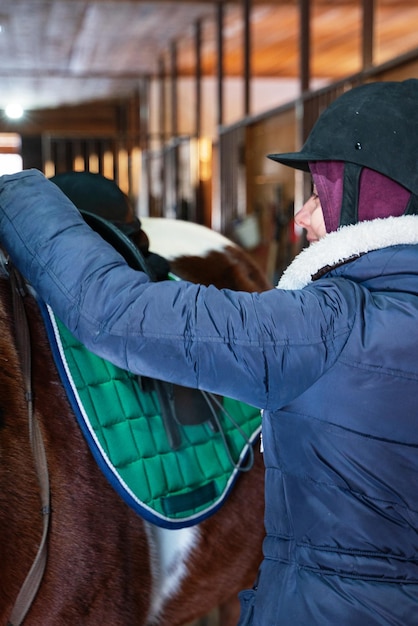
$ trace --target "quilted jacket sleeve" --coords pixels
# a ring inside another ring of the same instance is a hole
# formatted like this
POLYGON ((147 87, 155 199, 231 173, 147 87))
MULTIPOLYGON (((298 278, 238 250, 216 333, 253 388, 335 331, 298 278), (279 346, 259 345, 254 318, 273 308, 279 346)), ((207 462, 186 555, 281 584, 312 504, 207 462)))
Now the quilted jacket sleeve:
POLYGON ((207 288, 182 281, 176 282, 151 283, 145 274, 130 269, 121 256, 86 225, 76 209, 57 187, 35 169, 0 178, 0 240, 21 272, 79 340, 92 351, 122 367, 141 374, 208 390, 239 399, 261 408, 279 408, 310 386, 337 358, 347 340, 357 297, 354 286, 341 279, 298 291, 272 290, 262 294, 252 294, 207 288))

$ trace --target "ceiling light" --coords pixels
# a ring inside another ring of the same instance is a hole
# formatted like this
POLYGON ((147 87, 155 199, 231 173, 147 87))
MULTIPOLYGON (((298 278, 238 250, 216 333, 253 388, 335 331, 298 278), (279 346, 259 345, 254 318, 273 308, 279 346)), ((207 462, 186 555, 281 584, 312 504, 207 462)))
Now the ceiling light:
POLYGON ((19 119, 23 116, 24 112, 24 111, 21 105, 16 103, 10 103, 12 104, 7 105, 5 109, 6 116, 11 119, 19 119))

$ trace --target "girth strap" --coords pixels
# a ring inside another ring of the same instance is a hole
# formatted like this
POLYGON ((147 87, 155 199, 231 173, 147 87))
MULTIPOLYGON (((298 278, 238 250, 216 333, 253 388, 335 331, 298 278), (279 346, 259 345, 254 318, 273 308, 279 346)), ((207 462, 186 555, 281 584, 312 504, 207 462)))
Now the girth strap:
POLYGON ((31 373, 31 359, 29 327, 23 302, 23 297, 26 292, 22 277, 12 265, 9 272, 12 294, 12 303, 15 323, 16 343, 24 379, 25 395, 28 407, 28 418, 29 436, 35 468, 40 488, 41 508, 43 519, 43 533, 37 554, 18 595, 9 619, 8 626, 19 626, 23 621, 36 595, 42 580, 46 565, 47 557, 47 539, 51 511, 50 506, 50 499, 49 480, 45 449, 39 425, 34 415, 31 373))

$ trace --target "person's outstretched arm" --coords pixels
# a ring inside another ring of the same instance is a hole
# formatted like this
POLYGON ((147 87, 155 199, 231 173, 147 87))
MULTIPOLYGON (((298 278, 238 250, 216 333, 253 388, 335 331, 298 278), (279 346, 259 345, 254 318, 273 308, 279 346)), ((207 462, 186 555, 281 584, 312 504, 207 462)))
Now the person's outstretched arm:
MULTIPOLYGON (((236 367, 240 359, 234 349, 227 348, 227 344, 237 342, 238 351, 251 342, 237 308, 232 301, 219 302, 220 291, 181 281, 150 282, 145 273, 132 270, 118 253, 86 224, 75 206, 57 187, 35 169, 0 178, 0 240, 16 266, 35 289, 41 299, 50 305, 57 315, 82 343, 92 351, 125 369, 141 374, 195 387, 220 390, 225 384, 224 395, 236 396, 243 382, 243 373, 236 367), (213 296, 198 306, 197 301, 207 291, 213 291, 213 296), (205 383, 201 381, 202 368, 208 370, 205 383), (201 349, 205 343, 209 349, 201 349)), ((262 349, 253 342, 255 350, 251 358, 249 349, 247 359, 258 361, 257 370, 263 366, 262 349)), ((254 387, 253 375, 247 389, 254 387)), ((251 392, 253 404, 256 396, 251 392)))
POLYGON ((70 200, 38 171, 31 170, 0 178, 0 241, 17 267, 38 293, 40 298, 49 304, 62 321, 87 348, 117 365, 136 373, 214 392, 241 400, 259 407, 280 406, 306 389, 336 358, 350 331, 345 299, 340 287, 329 284, 323 289, 284 292, 276 289, 260 294, 253 294, 200 286, 184 281, 150 282, 143 272, 132 270, 118 253, 88 226, 70 200))

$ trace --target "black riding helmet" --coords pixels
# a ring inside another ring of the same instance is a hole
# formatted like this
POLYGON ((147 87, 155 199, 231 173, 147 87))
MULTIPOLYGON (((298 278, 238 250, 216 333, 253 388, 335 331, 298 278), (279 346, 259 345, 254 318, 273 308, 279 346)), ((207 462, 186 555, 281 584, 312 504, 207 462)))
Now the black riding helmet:
POLYGON ((358 185, 362 167, 374 170, 395 181, 411 192, 411 197, 405 213, 418 213, 418 79, 410 79, 402 82, 391 81, 370 83, 351 89, 335 100, 319 117, 301 150, 294 153, 270 154, 271 159, 297 169, 309 171, 309 161, 345 161, 343 201, 341 213, 340 225, 355 223, 357 219, 357 207, 355 201, 348 202, 348 198, 356 198, 358 194, 358 185))

